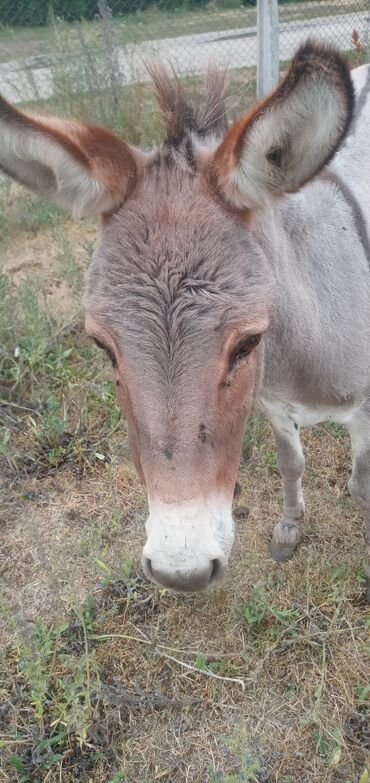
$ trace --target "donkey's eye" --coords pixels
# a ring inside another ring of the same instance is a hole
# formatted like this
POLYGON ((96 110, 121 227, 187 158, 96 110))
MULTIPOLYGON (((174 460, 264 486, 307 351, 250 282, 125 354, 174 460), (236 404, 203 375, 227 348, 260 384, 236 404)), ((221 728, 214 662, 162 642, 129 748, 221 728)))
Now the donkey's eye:
POLYGON ((238 363, 249 355, 255 347, 259 344, 262 335, 256 334, 258 335, 252 335, 238 344, 234 349, 230 357, 230 370, 234 368, 238 363))
POLYGON ((117 362, 114 353, 107 346, 100 342, 100 340, 94 336, 92 338, 95 344, 101 349, 105 351, 110 360, 114 369, 117 367, 117 362))
POLYGON ((283 149, 276 147, 272 147, 266 155, 267 160, 275 166, 281 168, 282 164, 283 149))

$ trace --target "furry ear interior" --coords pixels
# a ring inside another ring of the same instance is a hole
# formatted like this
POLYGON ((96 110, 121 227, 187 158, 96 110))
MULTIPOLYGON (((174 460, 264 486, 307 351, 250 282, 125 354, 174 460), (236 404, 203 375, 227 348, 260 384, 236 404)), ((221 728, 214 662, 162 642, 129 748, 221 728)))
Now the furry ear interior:
POLYGON ((274 92, 233 125, 217 150, 211 163, 212 175, 218 190, 229 203, 239 208, 247 207, 254 208, 263 206, 276 197, 288 192, 294 192, 315 175, 333 156, 347 131, 353 114, 354 92, 348 68, 343 58, 333 48, 309 41, 298 50, 284 79, 274 92))
POLYGON ((84 217, 110 211, 120 204, 133 186, 137 173, 137 163, 134 152, 126 143, 107 130, 86 124, 60 119, 29 116, 12 106, 0 97, 0 167, 7 174, 43 197, 53 200, 70 211, 76 217, 84 217))

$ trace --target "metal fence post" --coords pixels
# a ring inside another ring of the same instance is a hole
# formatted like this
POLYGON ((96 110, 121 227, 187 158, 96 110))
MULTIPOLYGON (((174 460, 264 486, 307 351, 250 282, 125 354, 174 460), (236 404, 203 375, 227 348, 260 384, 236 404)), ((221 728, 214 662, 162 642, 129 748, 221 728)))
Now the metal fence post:
POLYGON ((279 75, 279 31, 278 8, 278 0, 257 0, 257 96, 262 97, 273 89, 278 81, 279 75))

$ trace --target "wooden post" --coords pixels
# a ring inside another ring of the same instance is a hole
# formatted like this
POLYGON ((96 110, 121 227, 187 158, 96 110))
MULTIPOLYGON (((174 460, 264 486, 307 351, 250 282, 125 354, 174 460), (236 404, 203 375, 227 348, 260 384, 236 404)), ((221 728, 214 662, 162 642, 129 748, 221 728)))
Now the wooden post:
POLYGON ((272 90, 277 84, 279 77, 279 30, 278 7, 278 0, 257 0, 257 97, 261 98, 272 90))

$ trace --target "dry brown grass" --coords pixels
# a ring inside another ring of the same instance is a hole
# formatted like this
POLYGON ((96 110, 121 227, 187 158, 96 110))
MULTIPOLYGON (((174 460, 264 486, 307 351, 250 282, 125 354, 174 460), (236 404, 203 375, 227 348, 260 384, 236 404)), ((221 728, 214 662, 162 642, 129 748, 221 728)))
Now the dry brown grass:
MULTIPOLYGON (((341 475, 349 465, 348 443, 317 433, 306 438, 306 449, 310 464, 306 485, 308 508, 304 544, 294 560, 282 568, 270 560, 265 549, 273 521, 279 513, 279 480, 264 464, 263 454, 274 447, 269 433, 257 453, 241 470, 242 503, 250 508, 249 519, 239 520, 236 541, 226 583, 213 594, 188 597, 161 593, 139 579, 130 598, 122 585, 122 562, 134 557, 131 580, 139 572, 144 498, 129 462, 103 468, 99 474, 78 482, 69 468, 56 478, 34 479, 21 490, 32 494, 32 500, 14 498, 12 524, 5 524, 5 595, 20 624, 27 626, 41 616, 59 622, 69 609, 81 603, 87 592, 93 593, 100 618, 95 632, 106 636, 94 652, 104 690, 98 716, 92 719, 90 743, 95 750, 103 749, 103 760, 83 778, 77 761, 72 770, 64 772, 63 780, 106 781, 114 769, 125 769, 126 781, 187 781, 228 780, 215 773, 236 774, 235 780, 282 781, 358 781, 370 750, 368 717, 358 689, 369 684, 369 609, 361 600, 362 589, 356 577, 361 563, 362 543, 359 517, 345 493, 341 475), (251 626, 244 621, 239 607, 250 600, 254 585, 259 585, 269 608, 261 625, 251 626), (260 772, 251 778, 239 776, 244 752, 260 763, 260 772), (102 589, 101 551, 111 576, 102 589), (122 510, 123 522, 111 526, 112 508, 122 510), (279 612, 289 611, 290 617, 279 620, 279 612), (197 671, 200 655, 205 671, 197 671)), ((47 778, 58 781, 58 770, 47 778)))
MULTIPOLYGON (((106 422, 114 409, 97 402, 109 375, 97 354, 85 355, 86 369, 93 367, 94 402, 87 402, 92 380, 82 372, 79 352, 85 345, 80 329, 64 338, 74 352, 67 358, 68 382, 57 392, 72 431, 84 404, 86 427, 103 439, 91 449, 87 441, 67 459, 57 464, 46 459, 30 471, 22 457, 36 454, 37 433, 29 427, 29 412, 4 406, 22 426, 12 432, 4 475, 0 523, 2 535, 2 633, 0 728, 0 773, 5 781, 22 781, 9 759, 13 752, 29 775, 22 779, 47 783, 83 781, 94 783, 250 783, 364 783, 369 762, 370 612, 363 600, 362 563, 363 545, 360 515, 345 490, 351 462, 348 438, 339 428, 324 426, 303 433, 307 461, 305 492, 307 507, 302 546, 293 560, 281 567, 268 558, 267 542, 281 508, 281 487, 275 464, 273 435, 260 416, 255 419, 246 438, 239 478, 241 489, 235 544, 225 584, 211 594, 183 596, 155 589, 141 577, 139 562, 144 536, 145 498, 128 455, 124 421, 112 427, 106 422), (43 767, 42 742, 64 729, 61 711, 74 700, 84 714, 54 748, 60 756, 50 768, 43 767), (55 630, 41 675, 49 678, 42 704, 42 716, 37 715, 32 655, 41 659, 50 628, 55 630), (83 687, 78 686, 79 667, 85 665, 83 687), (93 456, 98 448, 110 458, 102 461, 93 456), (73 697, 64 692, 67 682, 73 697)), ((24 257, 43 267, 48 307, 58 300, 66 321, 77 314, 74 280, 60 275, 60 231, 65 232, 73 248, 76 267, 86 265, 85 238, 92 239, 95 229, 58 223, 58 231, 48 225, 20 232, 17 239, 3 247, 6 268, 21 284, 24 257)), ((42 374, 18 387, 18 403, 35 409, 36 428, 40 427, 34 390, 43 397, 42 374)))

